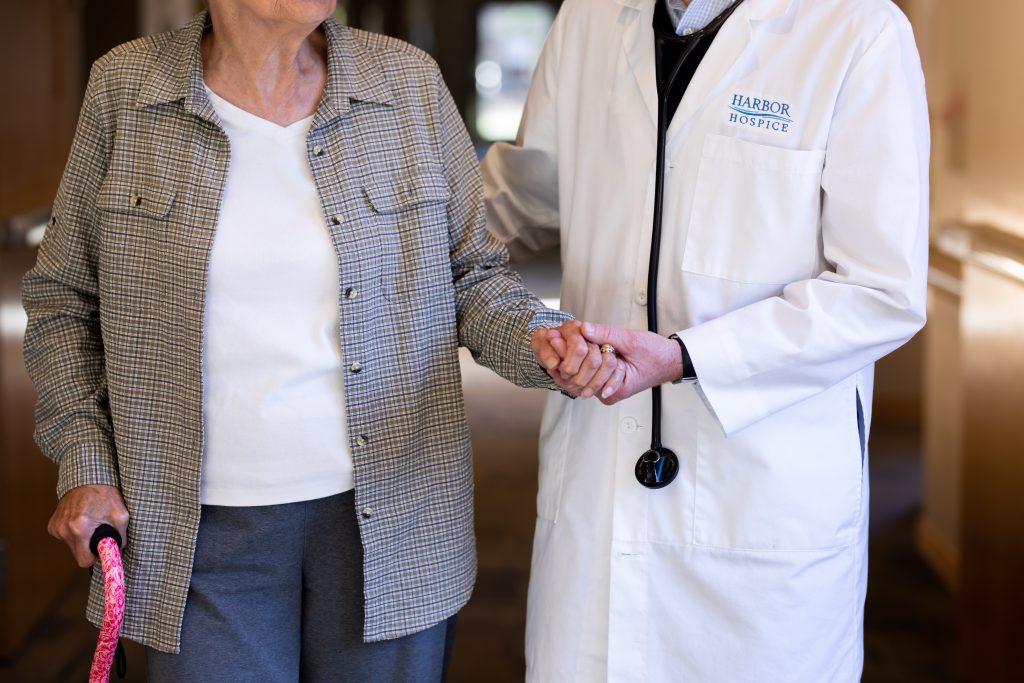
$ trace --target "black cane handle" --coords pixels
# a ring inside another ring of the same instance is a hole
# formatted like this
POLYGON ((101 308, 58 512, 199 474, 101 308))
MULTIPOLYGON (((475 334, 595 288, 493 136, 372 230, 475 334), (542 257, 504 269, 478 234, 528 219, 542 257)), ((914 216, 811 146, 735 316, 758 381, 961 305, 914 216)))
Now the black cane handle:
POLYGON ((89 547, 94 556, 99 556, 98 549, 99 542, 105 538, 113 538, 116 542, 119 548, 122 546, 123 542, 121 535, 116 528, 107 524, 101 524, 94 530, 89 543, 89 547))

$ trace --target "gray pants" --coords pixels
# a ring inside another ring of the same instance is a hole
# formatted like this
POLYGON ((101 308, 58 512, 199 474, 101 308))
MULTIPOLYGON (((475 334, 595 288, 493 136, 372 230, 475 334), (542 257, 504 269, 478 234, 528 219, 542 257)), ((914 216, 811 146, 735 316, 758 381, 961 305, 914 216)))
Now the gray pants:
POLYGON ((454 627, 455 617, 419 633, 390 641, 363 643, 363 597, 362 549, 354 509, 354 496, 352 491, 333 497, 291 504, 255 507, 203 506, 192 577, 183 621, 181 653, 176 655, 147 650, 150 681, 161 683, 177 683, 183 681, 268 682, 363 681, 377 683, 434 683, 444 680, 454 627))

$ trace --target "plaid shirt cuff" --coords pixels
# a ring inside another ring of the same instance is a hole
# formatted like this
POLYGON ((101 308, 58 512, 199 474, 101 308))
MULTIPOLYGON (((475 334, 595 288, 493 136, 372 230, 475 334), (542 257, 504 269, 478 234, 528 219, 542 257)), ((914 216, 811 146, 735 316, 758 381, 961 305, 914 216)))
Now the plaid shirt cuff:
POLYGON ((57 495, 60 499, 73 488, 86 485, 107 485, 119 487, 119 482, 112 454, 102 449, 91 447, 80 447, 66 454, 60 461, 57 490, 57 495))
POLYGON ((520 354, 519 361, 521 386, 528 387, 543 388, 553 390, 560 390, 544 369, 538 362, 533 352, 531 342, 533 335, 536 329, 558 327, 568 320, 572 320, 573 316, 561 311, 547 308, 538 311, 528 326, 524 342, 520 346, 520 354))

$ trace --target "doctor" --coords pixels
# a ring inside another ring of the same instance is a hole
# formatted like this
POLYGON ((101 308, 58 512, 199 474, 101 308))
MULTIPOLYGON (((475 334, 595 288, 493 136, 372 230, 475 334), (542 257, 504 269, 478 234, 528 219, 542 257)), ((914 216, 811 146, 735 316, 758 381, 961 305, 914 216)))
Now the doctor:
MULTIPOLYGON (((581 328, 589 341, 615 346, 627 369, 623 387, 597 403, 551 395, 542 424, 538 510, 528 608, 527 649, 528 681, 856 682, 862 673, 868 515, 867 452, 874 362, 912 337, 925 322, 929 131, 922 74, 909 23, 889 0, 696 0, 668 8, 659 0, 565 0, 535 72, 517 143, 492 147, 484 162, 490 228, 516 252, 537 251, 560 241, 564 272, 562 306, 579 318, 608 324, 581 328), (637 458, 650 448, 659 414, 661 443, 678 457, 678 473, 663 489, 641 485, 637 458), (652 386, 661 386, 661 411, 652 412, 652 386), (664 129, 664 162, 659 164, 659 127, 664 129), (665 66, 680 67, 674 88, 665 66), (651 237, 660 214, 661 238, 651 237)), ((544 364, 570 374, 579 363, 579 332, 573 322, 559 331, 569 347, 544 364)))

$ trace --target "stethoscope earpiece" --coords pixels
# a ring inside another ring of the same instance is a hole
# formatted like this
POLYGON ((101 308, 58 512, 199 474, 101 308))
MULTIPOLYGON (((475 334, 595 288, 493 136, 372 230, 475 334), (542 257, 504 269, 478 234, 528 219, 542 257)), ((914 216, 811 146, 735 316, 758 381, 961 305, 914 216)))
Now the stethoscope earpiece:
POLYGON ((635 469, 635 477, 641 485, 653 489, 659 489, 668 485, 674 480, 679 471, 679 460, 675 453, 665 447, 657 447, 647 451, 638 459, 635 469))

